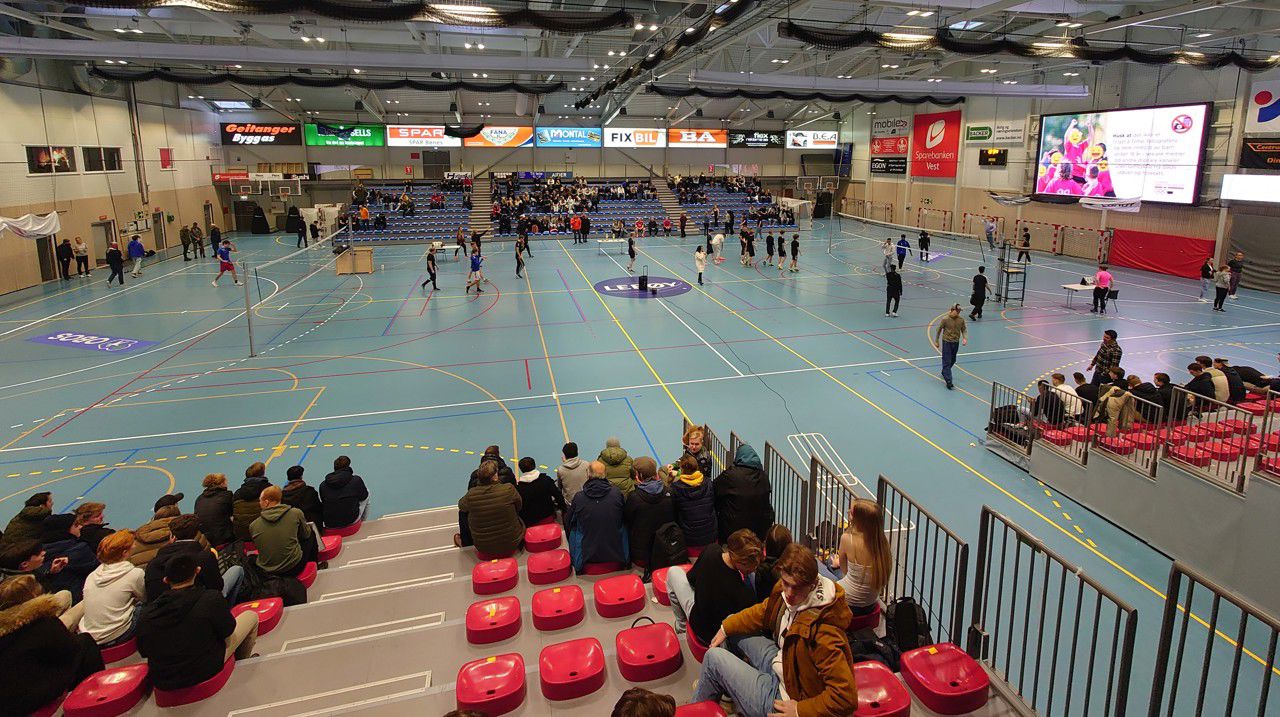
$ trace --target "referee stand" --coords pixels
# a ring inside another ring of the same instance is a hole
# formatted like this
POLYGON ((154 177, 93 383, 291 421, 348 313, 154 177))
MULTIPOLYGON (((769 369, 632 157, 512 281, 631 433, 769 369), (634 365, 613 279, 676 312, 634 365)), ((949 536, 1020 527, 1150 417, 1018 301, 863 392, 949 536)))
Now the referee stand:
POLYGON ((995 300, 1005 306, 1009 306, 1011 302, 1016 302, 1015 306, 1022 306, 1024 302, 1027 271, 1029 266, 1028 262, 1015 260, 1013 253, 1016 248, 1013 244, 1004 240, 1000 245, 997 262, 997 282, 995 300))

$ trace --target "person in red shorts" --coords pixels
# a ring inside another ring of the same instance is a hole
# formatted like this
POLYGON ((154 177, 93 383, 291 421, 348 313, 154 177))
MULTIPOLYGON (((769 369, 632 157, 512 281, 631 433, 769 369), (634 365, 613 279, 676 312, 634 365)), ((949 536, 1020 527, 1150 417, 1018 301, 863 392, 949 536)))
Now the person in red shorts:
POLYGON ((220 271, 211 284, 216 287, 221 276, 228 271, 232 273, 233 279, 235 285, 241 285, 240 281, 234 265, 231 259, 231 253, 237 251, 236 246, 229 240, 223 240, 216 252, 219 262, 219 267, 220 271))

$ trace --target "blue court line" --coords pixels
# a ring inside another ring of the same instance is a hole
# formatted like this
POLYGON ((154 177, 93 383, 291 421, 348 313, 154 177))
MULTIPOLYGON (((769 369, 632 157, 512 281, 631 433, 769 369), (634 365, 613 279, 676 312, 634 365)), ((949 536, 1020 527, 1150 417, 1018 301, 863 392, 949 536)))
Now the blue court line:
POLYGON ((918 401, 879 377, 872 372, 868 372, 867 375, 909 401, 931 413, 951 425, 977 440, 981 440, 981 437, 953 421, 927 405, 918 401))
MULTIPOLYGON (((74 499, 63 508, 59 513, 65 513, 71 510, 81 498, 85 498, 99 485, 114 473, 118 469, 114 467, 108 471, 87 489, 83 493, 80 497, 74 499)), ((127 462, 142 449, 135 449, 119 462, 127 462)))
POLYGON ((282 334, 297 323, 302 318, 308 314, 315 306, 322 302, 327 298, 335 291, 346 283, 348 279, 344 278, 309 307, 281 329, 270 339, 267 341, 267 345, 271 345, 282 334))
MULTIPOLYGON (((621 400, 625 401, 628 408, 650 449, 652 455, 656 460, 658 456, 658 452, 652 443, 642 423, 638 417, 630 400, 624 396, 621 400)), ((608 399, 611 400, 618 400, 616 399, 608 399)))
MULTIPOLYGON (((308 443, 312 445, 317 444, 321 435, 324 431, 324 429, 316 431, 314 435, 308 443)), ((302 465, 311 451, 313 449, 309 446, 304 451, 304 452, 297 462, 298 465, 302 465)))

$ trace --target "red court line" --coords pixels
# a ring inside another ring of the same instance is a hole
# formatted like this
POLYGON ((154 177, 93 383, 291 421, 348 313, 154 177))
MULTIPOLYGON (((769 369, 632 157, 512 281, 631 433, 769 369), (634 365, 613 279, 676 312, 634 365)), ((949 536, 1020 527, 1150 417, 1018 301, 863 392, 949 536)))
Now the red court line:
POLYGON ((434 288, 430 290, 418 314, 420 318, 424 313, 426 308, 435 292, 434 288))
POLYGON ((876 333, 870 330, 865 330, 860 333, 868 335, 896 349, 905 354, 909 352, 902 347, 878 336, 876 333))
POLYGON ((524 362, 524 366, 526 375, 527 387, 530 391, 532 389, 531 380, 531 376, 529 363, 529 359, 525 357, 524 362))

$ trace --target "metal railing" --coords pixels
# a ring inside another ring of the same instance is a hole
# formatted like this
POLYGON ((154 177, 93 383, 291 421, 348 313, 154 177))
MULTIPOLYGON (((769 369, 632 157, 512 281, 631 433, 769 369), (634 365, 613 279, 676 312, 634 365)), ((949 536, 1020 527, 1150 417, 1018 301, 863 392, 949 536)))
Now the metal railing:
MULTIPOLYGON (((704 444, 712 459, 711 475, 705 476, 708 480, 713 480, 727 467, 732 464, 732 454, 728 453, 726 447, 716 434, 711 430, 709 426, 705 424, 701 426, 704 432, 704 444)), ((683 421, 682 434, 694 425, 686 418, 683 421)))
POLYGON ((967 592, 969 545, 882 474, 877 483, 877 501, 881 507, 894 564, 893 574, 882 595, 886 603, 898 597, 911 597, 927 611, 932 635, 940 642, 960 643, 964 634, 964 609, 967 592))
POLYGON ((1028 419, 1032 413, 1031 398, 1026 393, 993 381, 987 428, 987 435, 1006 444, 1025 455, 1030 455, 1034 437, 1034 433, 1028 419))
POLYGON ((1250 446, 1250 437, 1258 431, 1252 414, 1235 406, 1196 394, 1175 386, 1170 407, 1169 418, 1162 435, 1163 457, 1190 472, 1243 495, 1250 463, 1248 454, 1252 450, 1256 451, 1257 444, 1250 446))
POLYGON ((1024 529, 985 505, 980 526, 967 651, 1010 685, 1032 709, 1043 715, 1123 717, 1127 708, 1137 616, 1134 609, 1024 529))
POLYGON ((851 484, 815 456, 811 456, 808 487, 810 494, 809 502, 812 512, 813 528, 812 532, 813 542, 811 546, 824 561, 838 549, 841 535, 848 523, 848 513, 853 500, 858 497, 851 484))
POLYGON ((1106 433, 1092 432, 1092 445, 1090 449, 1102 452, 1121 464, 1131 468, 1150 478, 1154 478, 1164 436, 1168 428, 1165 421, 1165 411, 1161 405, 1135 396, 1130 392, 1127 406, 1117 409, 1118 415, 1115 419, 1115 425, 1119 435, 1109 435, 1110 431, 1106 433))
POLYGON ((1280 639, 1280 621, 1232 594, 1208 578, 1179 562, 1175 562, 1171 569, 1157 653, 1148 717, 1183 715, 1274 715, 1280 707, 1280 698, 1272 698, 1273 693, 1280 693, 1280 672, 1276 668, 1277 644, 1280 639), (1205 629, 1191 629, 1193 621, 1205 629), (1215 695, 1206 704, 1207 694, 1215 695))
POLYGON ((1038 387, 1035 396, 1031 398, 1031 414, 1030 421, 1035 445, 1057 452, 1080 465, 1086 465, 1092 440, 1097 434, 1097 430, 1092 428, 1096 410, 1096 404, 1076 395, 1054 389, 1045 381, 1045 398, 1041 399, 1038 387))
POLYGON ((765 442, 763 463, 770 480, 776 522, 786 526, 793 532, 793 538, 800 540, 812 526, 808 478, 791 464, 771 443, 765 442))
POLYGON ((1268 389, 1261 392, 1262 398, 1250 398, 1249 401, 1262 404, 1265 408, 1261 417, 1255 417, 1255 422, 1259 427, 1259 433, 1257 437, 1258 449, 1253 468, 1258 474, 1273 481, 1280 481, 1280 420, 1277 416, 1277 408, 1280 408, 1280 395, 1268 389))

